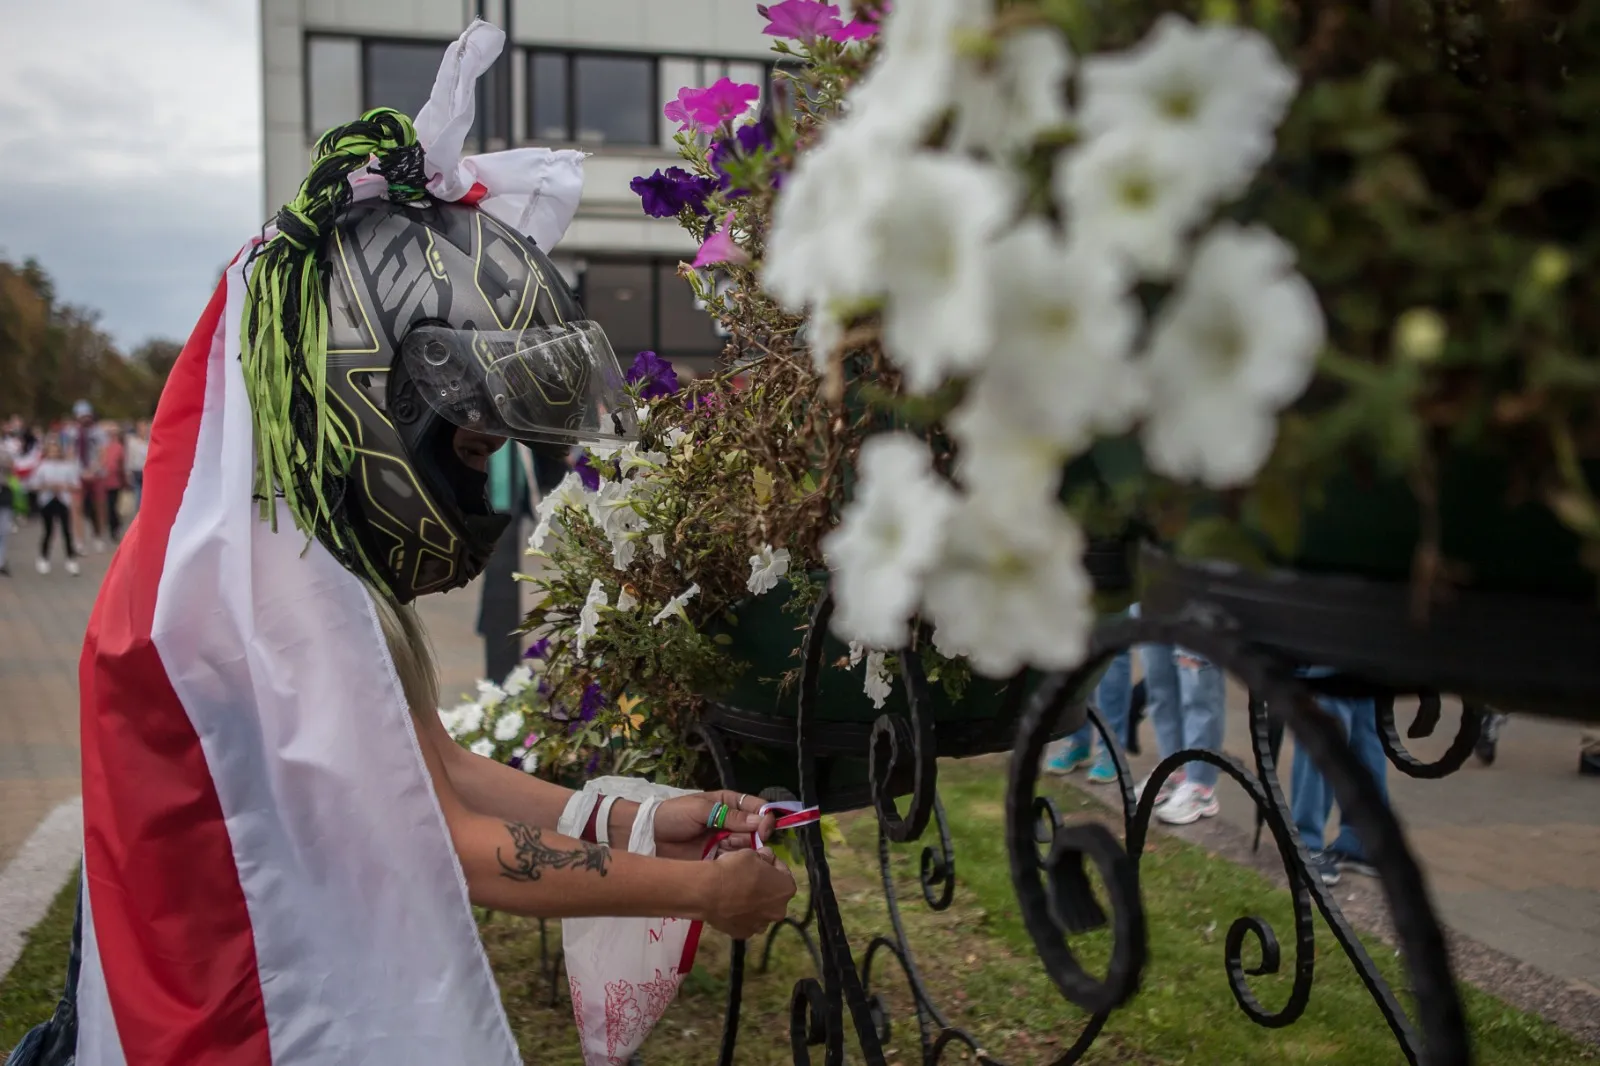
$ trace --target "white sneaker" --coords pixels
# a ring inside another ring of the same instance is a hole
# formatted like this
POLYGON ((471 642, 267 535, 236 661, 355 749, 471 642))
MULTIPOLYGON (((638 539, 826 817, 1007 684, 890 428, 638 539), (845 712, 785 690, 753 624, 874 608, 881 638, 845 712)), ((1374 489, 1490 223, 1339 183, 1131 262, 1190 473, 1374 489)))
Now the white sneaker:
POLYGON ((51 567, 49 561, 44 558, 39 558, 36 562, 36 572, 42 575, 49 575, 51 567))
POLYGON ((1204 818, 1213 817, 1220 813, 1220 805, 1215 796, 1215 788, 1208 788, 1186 781, 1174 794, 1170 800, 1156 811, 1157 817, 1165 823, 1173 825, 1189 825, 1204 818))
MULTIPOLYGON (((1177 790, 1186 781, 1182 771, 1165 779, 1157 794, 1154 808, 1159 810, 1171 800, 1177 790)), ((1135 788, 1135 803, 1139 802, 1142 798, 1150 779, 1148 774, 1135 788)))
POLYGON ((93 543, 93 550, 95 554, 103 554, 106 549, 106 543, 104 540, 96 538, 93 543))
POLYGON ((75 559, 68 559, 65 564, 66 571, 69 575, 76 576, 80 574, 80 565, 75 559))

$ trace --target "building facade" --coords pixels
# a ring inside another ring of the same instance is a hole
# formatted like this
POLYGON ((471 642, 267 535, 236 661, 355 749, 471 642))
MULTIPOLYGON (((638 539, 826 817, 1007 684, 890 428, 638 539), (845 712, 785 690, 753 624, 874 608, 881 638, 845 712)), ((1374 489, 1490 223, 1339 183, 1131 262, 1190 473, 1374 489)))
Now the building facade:
POLYGON ((722 76, 770 87, 774 57, 754 0, 261 0, 264 97, 265 218, 292 197, 307 168, 311 145, 322 132, 375 106, 390 106, 413 116, 427 99, 444 49, 477 16, 508 30, 507 50, 481 84, 477 130, 466 148, 470 153, 526 144, 586 150, 586 184, 579 212, 553 258, 625 361, 637 350, 653 349, 691 371, 708 370, 723 344, 676 269, 697 247, 675 220, 644 217, 629 181, 676 161, 675 126, 661 116, 662 106, 684 86, 707 86, 722 76))

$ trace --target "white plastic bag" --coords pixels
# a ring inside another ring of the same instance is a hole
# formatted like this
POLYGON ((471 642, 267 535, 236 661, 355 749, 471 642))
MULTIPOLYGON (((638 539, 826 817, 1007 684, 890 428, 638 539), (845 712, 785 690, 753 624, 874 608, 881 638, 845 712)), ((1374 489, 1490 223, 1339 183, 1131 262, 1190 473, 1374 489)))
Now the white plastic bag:
MULTIPOLYGON (((691 961, 700 923, 676 918, 588 918, 562 920, 563 946, 575 1016, 586 1066, 625 1066, 673 1000, 691 961)), ((639 779, 611 777, 593 780, 570 799, 558 823, 558 832, 576 838, 581 834, 602 795, 641 803, 626 850, 639 855, 655 854, 654 825, 656 811, 663 800, 692 793, 639 779)), ((596 822, 603 843, 607 809, 596 822)))

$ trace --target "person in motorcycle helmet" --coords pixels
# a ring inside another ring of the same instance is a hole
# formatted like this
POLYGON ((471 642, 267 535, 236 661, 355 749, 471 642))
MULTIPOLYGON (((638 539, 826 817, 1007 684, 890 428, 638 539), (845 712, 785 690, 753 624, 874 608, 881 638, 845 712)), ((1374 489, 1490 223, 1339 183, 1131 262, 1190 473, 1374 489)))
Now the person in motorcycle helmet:
POLYGON ((81 657, 84 853, 80 924, 67 996, 55 1020, 18 1046, 18 1066, 143 1062, 381 1063, 385 1066, 520 1062, 467 903, 538 918, 632 916, 703 921, 745 939, 782 917, 796 889, 791 874, 751 836, 772 829, 757 800, 725 792, 677 796, 655 811, 655 857, 606 846, 628 838, 638 806, 622 799, 602 804, 579 840, 556 831, 570 791, 460 748, 438 718, 438 679, 413 601, 470 583, 508 524, 486 499, 486 461, 511 440, 542 448, 627 439, 637 431, 614 353, 535 242, 481 207, 429 198, 421 148, 409 119, 381 108, 320 138, 311 174, 268 231, 234 261, 169 375, 151 435, 142 505, 103 581, 81 657), (702 861, 719 803, 732 836, 715 862, 702 861), (388 196, 354 201, 351 176, 381 174, 388 196))

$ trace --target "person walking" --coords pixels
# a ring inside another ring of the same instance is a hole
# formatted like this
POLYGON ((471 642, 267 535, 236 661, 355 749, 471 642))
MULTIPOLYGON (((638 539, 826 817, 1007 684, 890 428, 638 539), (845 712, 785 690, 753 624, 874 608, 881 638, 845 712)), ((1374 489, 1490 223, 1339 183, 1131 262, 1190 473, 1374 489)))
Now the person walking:
POLYGON ((150 421, 140 419, 135 425, 134 432, 127 439, 126 444, 125 469, 127 484, 132 493, 132 505, 130 518, 137 515, 142 499, 142 492, 145 466, 150 434, 150 421))
POLYGON ((103 505, 101 455, 104 445, 104 434, 96 423, 91 405, 85 400, 78 400, 73 407, 74 421, 68 424, 64 431, 66 451, 77 461, 82 480, 75 497, 74 515, 78 545, 88 542, 88 533, 93 533, 93 551, 104 552, 103 505))
POLYGON ((83 479, 79 463, 66 455, 58 439, 47 439, 42 457, 30 480, 30 487, 37 493, 39 512, 44 525, 39 557, 36 566, 41 576, 51 571, 50 554, 56 528, 60 529, 64 543, 66 573, 76 576, 79 572, 78 551, 73 534, 72 521, 75 496, 80 491, 83 479))
MULTIPOLYGON (((1339 832, 1332 845, 1325 847, 1326 829, 1334 802, 1334 793, 1319 769, 1297 742, 1293 758, 1290 801, 1291 815, 1297 830, 1310 855, 1312 872, 1328 887, 1338 883, 1343 872, 1376 876, 1353 827, 1346 823, 1341 811, 1339 832)), ((1338 718, 1354 754, 1376 783, 1384 803, 1388 804, 1387 779, 1388 760, 1377 731, 1376 704, 1372 698, 1342 698, 1319 696, 1316 701, 1323 711, 1338 718)), ((1299 676, 1311 678, 1331 676, 1332 672, 1323 667, 1298 670, 1299 676)))
MULTIPOLYGON (((1145 645, 1139 649, 1146 684, 1147 713, 1155 729, 1159 756, 1164 760, 1180 750, 1195 749, 1222 752, 1225 720, 1225 677, 1211 662, 1188 650, 1167 645, 1145 645)), ((1186 825, 1221 813, 1215 789, 1220 772, 1213 764, 1192 760, 1163 783, 1155 801, 1155 816, 1167 824, 1186 825)), ((1141 784, 1135 793, 1141 798, 1146 784, 1141 784)))
POLYGON ((16 456, 11 441, 0 441, 0 577, 10 577, 7 562, 7 549, 10 536, 13 531, 15 518, 14 511, 15 496, 13 490, 16 456))
POLYGON ((111 542, 115 543, 121 540, 122 522, 120 511, 121 496, 126 484, 125 462, 126 454, 124 442, 125 432, 123 427, 114 423, 108 423, 105 429, 106 442, 101 454, 101 486, 103 497, 106 531, 111 542))

